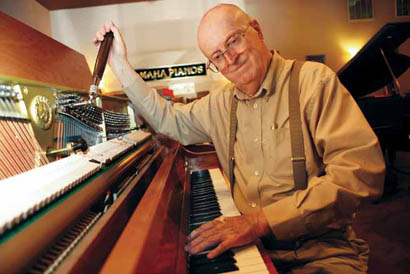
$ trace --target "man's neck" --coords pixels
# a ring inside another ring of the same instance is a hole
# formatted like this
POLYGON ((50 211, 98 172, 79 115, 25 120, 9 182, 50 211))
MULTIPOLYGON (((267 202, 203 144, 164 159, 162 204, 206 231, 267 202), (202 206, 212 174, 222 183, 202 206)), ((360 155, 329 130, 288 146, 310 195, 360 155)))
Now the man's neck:
POLYGON ((237 85, 237 88, 241 91, 249 96, 252 96, 256 94, 262 85, 265 79, 270 67, 273 57, 274 52, 272 51, 270 51, 270 58, 269 58, 265 68, 265 72, 263 77, 258 81, 253 81, 246 85, 237 85))

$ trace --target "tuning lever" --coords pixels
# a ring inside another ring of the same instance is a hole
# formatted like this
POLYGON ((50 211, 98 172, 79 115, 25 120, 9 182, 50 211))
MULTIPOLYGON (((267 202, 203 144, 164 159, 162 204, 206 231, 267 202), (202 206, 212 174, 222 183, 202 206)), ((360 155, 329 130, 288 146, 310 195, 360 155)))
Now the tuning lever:
POLYGON ((90 88, 90 94, 91 100, 93 99, 98 90, 98 86, 103 76, 103 75, 106 65, 109 53, 112 43, 114 37, 112 31, 106 33, 103 40, 100 45, 95 64, 93 74, 93 82, 90 88))

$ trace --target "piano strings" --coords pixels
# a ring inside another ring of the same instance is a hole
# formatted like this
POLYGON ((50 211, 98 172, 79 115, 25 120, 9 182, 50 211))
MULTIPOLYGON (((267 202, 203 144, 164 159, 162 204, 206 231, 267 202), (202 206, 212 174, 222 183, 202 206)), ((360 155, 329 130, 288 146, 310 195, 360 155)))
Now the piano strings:
POLYGON ((0 180, 13 176, 43 165, 47 164, 49 161, 43 153, 39 144, 35 137, 28 119, 22 115, 15 100, 10 96, 0 98, 0 159, 3 159, 0 163, 0 180))

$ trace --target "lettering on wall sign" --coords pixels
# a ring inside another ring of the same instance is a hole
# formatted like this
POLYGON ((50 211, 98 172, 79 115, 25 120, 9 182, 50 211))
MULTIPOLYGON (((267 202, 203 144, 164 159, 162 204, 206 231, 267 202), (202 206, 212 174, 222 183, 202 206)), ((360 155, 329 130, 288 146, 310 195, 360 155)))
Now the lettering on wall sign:
POLYGON ((149 81, 165 79, 170 78, 177 78, 197 76, 202 76, 206 75, 206 66, 205 63, 195 64, 175 66, 155 68, 139 69, 134 70, 141 76, 144 81, 149 81))

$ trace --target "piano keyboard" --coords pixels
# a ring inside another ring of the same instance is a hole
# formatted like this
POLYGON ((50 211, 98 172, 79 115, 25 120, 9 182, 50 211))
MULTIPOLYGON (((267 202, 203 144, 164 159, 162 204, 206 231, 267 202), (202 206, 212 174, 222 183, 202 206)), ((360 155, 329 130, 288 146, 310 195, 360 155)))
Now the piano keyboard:
POLYGON ((87 154, 78 154, 70 156, 15 176, 0 181, 0 235, 13 227, 79 184, 101 169, 106 164, 119 157, 131 149, 151 136, 151 133, 141 132, 130 133, 122 138, 117 138, 91 147, 87 154))
MULTIPOLYGON (((212 220, 220 216, 236 216, 240 215, 232 199, 230 190, 228 188, 226 182, 219 169, 211 169, 192 172, 191 177, 191 209, 189 231, 190 232, 198 227, 202 224, 212 220)), ((212 260, 206 259, 207 251, 197 255, 189 255, 188 259, 189 263, 189 270, 190 274, 198 273, 256 273, 261 274, 269 272, 255 244, 247 246, 232 249, 212 260)))

